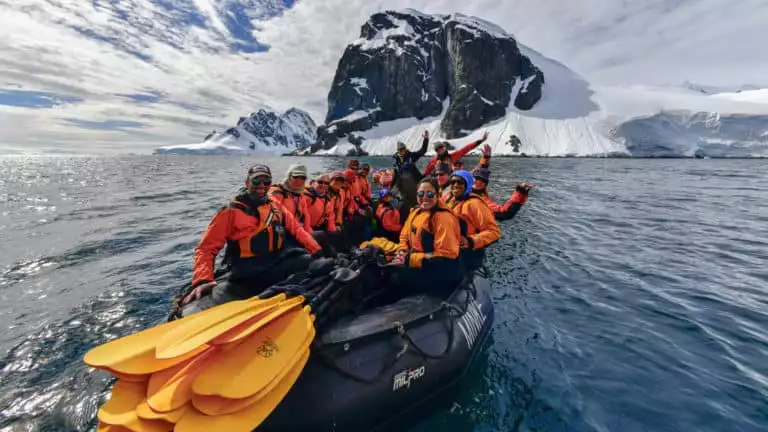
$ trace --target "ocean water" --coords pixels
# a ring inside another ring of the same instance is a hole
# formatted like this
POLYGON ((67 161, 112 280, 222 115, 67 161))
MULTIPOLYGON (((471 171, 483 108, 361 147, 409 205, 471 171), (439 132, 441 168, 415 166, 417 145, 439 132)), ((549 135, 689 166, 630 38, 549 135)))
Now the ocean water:
MULTIPOLYGON (((489 253, 497 313, 490 345, 471 370, 449 408, 426 415, 413 431, 744 431, 768 431, 768 169, 764 161, 720 160, 494 159, 492 195, 504 200, 516 180, 533 181, 539 186, 515 220, 502 223, 504 238, 489 253)), ((108 393, 109 376, 83 366, 82 355, 96 344, 164 321, 172 295, 190 278, 193 249, 213 213, 232 196, 252 160, 226 157, 146 157, 107 158, 9 157, 0 160, 0 431, 95 431, 96 411, 108 393)), ((312 173, 342 167, 342 159, 304 158, 312 173)), ((282 158, 268 161, 277 177, 296 159, 282 158)), ((374 165, 388 164, 388 159, 372 159, 374 165)))

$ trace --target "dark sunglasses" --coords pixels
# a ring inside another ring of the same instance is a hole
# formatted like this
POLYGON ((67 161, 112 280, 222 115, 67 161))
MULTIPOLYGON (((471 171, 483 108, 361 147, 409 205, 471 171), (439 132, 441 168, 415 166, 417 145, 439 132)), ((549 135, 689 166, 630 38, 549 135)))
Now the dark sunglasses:
POLYGON ((292 179, 299 179, 306 180, 307 177, 305 176, 291 176, 292 179))
POLYGON ((426 197, 425 196, 429 199, 433 199, 436 197, 436 193, 432 191, 427 192, 423 191, 419 191, 418 193, 417 191, 417 197, 422 198, 426 197))
POLYGON ((465 185, 464 181, 462 180, 457 179, 453 179, 448 183, 451 185, 455 184, 459 184, 463 186, 465 185))
POLYGON ((436 176, 445 176, 450 174, 446 172, 445 172, 438 172, 437 171, 436 176))
POLYGON ((323 181, 316 181, 317 184, 322 185, 329 185, 330 183, 331 182, 323 181))
POLYGON ((253 186, 258 186, 262 185, 269 186, 271 185, 271 179, 252 178, 250 182, 253 186))

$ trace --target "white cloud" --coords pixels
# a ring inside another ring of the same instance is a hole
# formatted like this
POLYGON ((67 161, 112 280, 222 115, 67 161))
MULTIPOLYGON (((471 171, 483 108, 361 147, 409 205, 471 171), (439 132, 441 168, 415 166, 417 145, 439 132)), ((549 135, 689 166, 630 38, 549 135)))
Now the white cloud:
POLYGON ((768 37, 768 4, 763 0, 721 1, 647 0, 640 2, 613 0, 525 0, 503 1, 471 0, 458 3, 452 0, 302 0, 281 16, 257 23, 254 38, 270 47, 269 52, 241 53, 229 49, 238 39, 226 27, 236 7, 249 6, 244 12, 253 19, 271 18, 283 8, 282 0, 125 0, 117 3, 74 0, 0 0, 0 54, 0 89, 15 86, 83 98, 81 102, 54 109, 29 109, 0 106, 0 144, 35 149, 50 146, 109 149, 147 152, 156 146, 199 141, 210 129, 231 126, 238 118, 262 107, 282 110, 294 106, 308 110, 319 124, 324 119, 327 91, 345 45, 358 37, 360 26, 371 13, 386 9, 414 8, 429 13, 459 12, 480 17, 499 24, 528 46, 559 60, 591 80, 611 84, 666 84, 686 81, 719 86, 761 85, 768 88, 768 61, 761 45, 768 37), (110 131, 83 129, 70 124, 68 117, 94 121, 122 120, 144 123, 146 127, 110 131), (155 104, 138 104, 114 94, 145 93, 150 90, 160 92, 164 98, 155 104))

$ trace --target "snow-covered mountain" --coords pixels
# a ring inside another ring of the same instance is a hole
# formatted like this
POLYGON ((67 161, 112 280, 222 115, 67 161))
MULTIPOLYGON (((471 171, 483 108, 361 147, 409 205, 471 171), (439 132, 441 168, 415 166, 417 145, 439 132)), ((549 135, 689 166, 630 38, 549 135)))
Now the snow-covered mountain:
MULTIPOLYGON (((428 51, 435 45, 425 45, 423 32, 439 33, 439 29, 419 29, 419 23, 431 20, 444 23, 452 17, 425 15, 412 10, 374 14, 362 27, 362 37, 348 45, 340 62, 329 95, 328 124, 320 128, 321 141, 327 134, 342 137, 353 131, 355 140, 362 138, 361 149, 370 154, 392 154, 400 140, 415 149, 425 128, 436 139, 447 139, 455 146, 480 137, 487 129, 495 155, 585 156, 692 157, 768 157, 768 90, 731 90, 684 83, 679 86, 610 86, 593 84, 564 65, 517 42, 515 50, 541 74, 540 98, 525 106, 514 103, 528 83, 527 76, 508 74, 511 88, 500 88, 508 92, 502 114, 484 115, 486 104, 462 104, 462 116, 482 120, 460 134, 445 125, 453 114, 451 93, 440 99, 440 64, 447 56, 428 51), (422 82, 411 83, 408 63, 416 63, 415 72, 422 82), (517 154, 508 141, 514 134, 523 142, 517 154), (393 100, 390 89, 399 87, 410 92, 393 100), (432 99, 441 101, 441 110, 430 106, 432 99), (370 77, 381 80, 383 74, 384 84, 372 83, 370 77)), ((481 33, 496 40, 515 40, 503 30, 482 20, 459 16, 464 30, 464 43, 481 33)), ((331 142, 321 148, 313 147, 320 154, 345 155, 354 146, 347 141, 331 142)), ((470 56, 482 57, 484 51, 460 53, 450 39, 444 46, 453 46, 460 65, 470 56)), ((464 70, 464 74, 483 76, 486 71, 464 70)), ((456 71, 455 60, 449 60, 448 74, 456 71)), ((492 97, 489 106, 498 105, 500 97, 492 97)), ((465 93, 479 94, 474 86, 465 93)), ((482 81, 470 78, 467 82, 474 83, 482 81)))
POLYGON ((243 153, 265 155, 279 155, 306 148, 315 142, 317 126, 308 113, 296 108, 291 108, 281 115, 262 109, 246 117, 240 117, 236 126, 232 127, 221 133, 213 130, 201 143, 195 144, 168 146, 156 149, 155 154, 238 154, 243 153))

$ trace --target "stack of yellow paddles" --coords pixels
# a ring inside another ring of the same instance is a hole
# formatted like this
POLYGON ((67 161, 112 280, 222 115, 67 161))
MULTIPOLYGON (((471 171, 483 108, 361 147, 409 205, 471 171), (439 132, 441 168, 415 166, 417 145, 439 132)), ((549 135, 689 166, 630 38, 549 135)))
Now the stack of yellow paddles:
POLYGON ((98 411, 99 432, 176 432, 251 431, 264 421, 286 395, 300 375, 309 357, 309 347, 315 336, 313 308, 317 308, 317 303, 334 286, 332 281, 310 304, 305 305, 305 296, 287 298, 284 293, 265 299, 257 298, 231 302, 103 344, 89 351, 84 358, 86 364, 111 373, 117 378, 110 398, 98 411))

